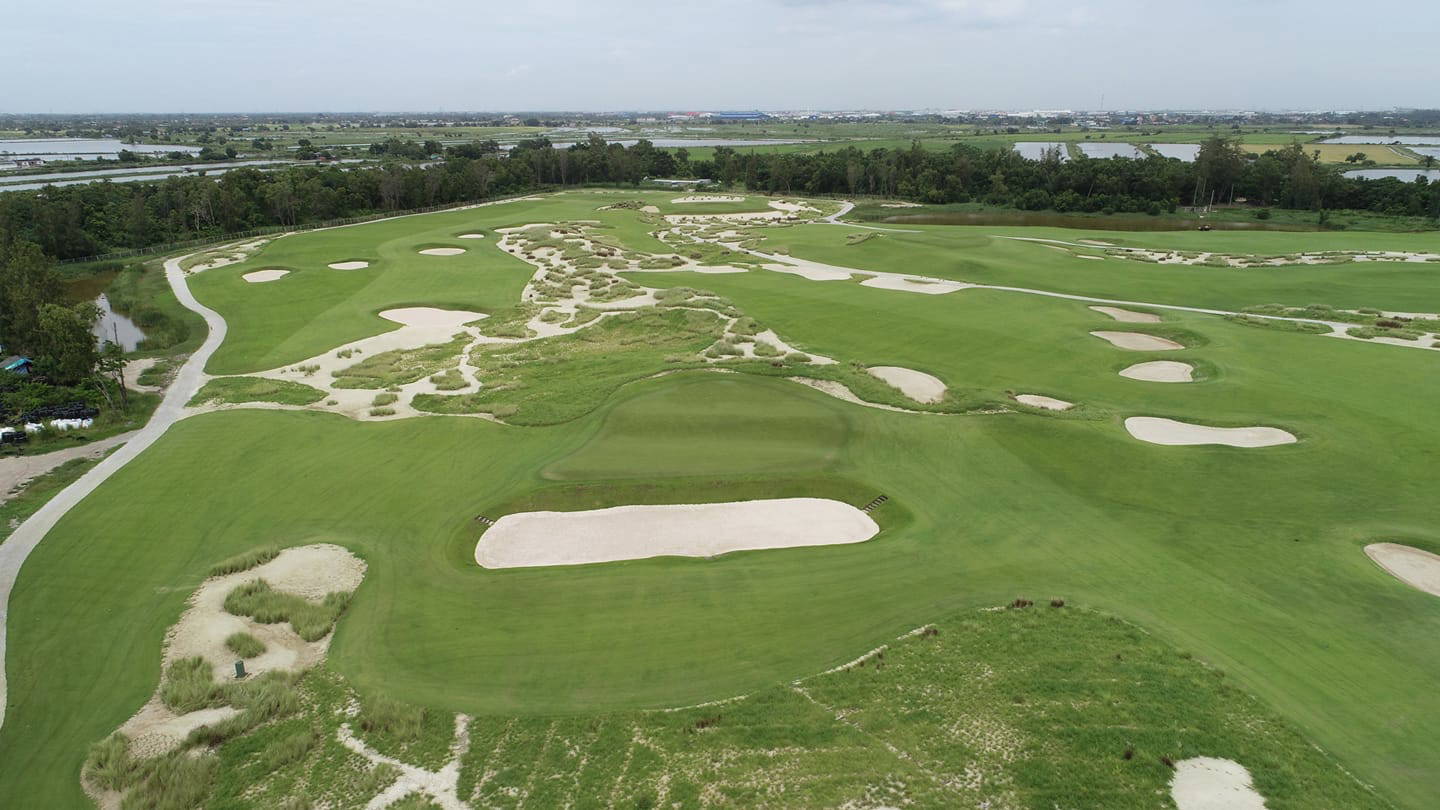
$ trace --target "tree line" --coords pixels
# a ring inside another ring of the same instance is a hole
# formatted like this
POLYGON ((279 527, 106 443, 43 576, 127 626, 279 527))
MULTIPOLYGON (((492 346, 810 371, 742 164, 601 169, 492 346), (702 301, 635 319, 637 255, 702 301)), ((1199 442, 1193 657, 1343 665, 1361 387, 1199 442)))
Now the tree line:
POLYGON ((637 185, 648 177, 697 177, 767 193, 887 196, 935 204, 973 202, 1035 210, 1160 213, 1181 207, 1247 199, 1251 204, 1308 210, 1352 209, 1411 216, 1440 216, 1440 182, 1350 179, 1296 143, 1254 157, 1222 137, 1205 142, 1192 164, 1160 157, 1064 160, 1055 152, 1033 161, 1008 150, 989 150, 958 143, 940 151, 922 148, 865 150, 852 146, 812 153, 739 151, 721 146, 707 159, 691 160, 687 149, 663 150, 644 140, 628 147, 596 136, 563 149, 542 138, 521 141, 506 156, 492 140, 443 148, 437 143, 377 143, 376 155, 443 156, 430 165, 395 161, 368 167, 307 166, 267 172, 251 168, 235 169, 217 179, 184 175, 146 182, 84 184, 0 194, 0 246, 32 241, 48 256, 63 259, 215 236, 269 226, 289 226, 373 213, 448 204, 563 185, 604 184, 637 185))

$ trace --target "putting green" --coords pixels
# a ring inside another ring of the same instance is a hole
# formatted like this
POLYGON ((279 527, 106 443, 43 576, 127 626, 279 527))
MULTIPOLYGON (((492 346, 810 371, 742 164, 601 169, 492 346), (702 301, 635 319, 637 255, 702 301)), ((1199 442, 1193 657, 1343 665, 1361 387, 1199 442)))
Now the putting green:
MULTIPOLYGON (((780 378, 692 371, 627 382, 598 407, 567 423, 527 428, 439 416, 366 424, 315 412, 233 411, 186 419, 66 516, 24 566, 10 603, 9 714, 0 736, 0 805, 84 806, 75 775, 87 748, 119 725, 155 690, 163 634, 212 563, 258 545, 338 542, 365 557, 370 570, 332 644, 330 666, 357 688, 452 712, 546 716, 678 705, 729 697, 823 671, 939 615, 1050 594, 1122 615, 1228 673, 1387 797, 1420 808, 1440 787, 1429 723, 1440 711, 1432 675, 1440 665, 1440 601, 1397 582, 1366 560, 1361 547, 1381 537, 1436 551, 1433 474, 1440 433, 1424 404, 1440 401, 1435 353, 1247 327, 1212 316, 1170 312, 1145 331, 1179 338, 1188 348, 1164 356, 1197 365, 1197 383, 1155 386, 1117 376, 1137 358, 1087 335, 1115 323, 1079 302, 982 289, 929 296, 754 271, 736 275, 635 274, 638 284, 712 289, 789 341, 848 363, 923 369, 973 399, 1003 401, 1007 391, 1041 391, 1082 405, 1063 414, 908 415, 851 405, 780 378), (544 569, 480 570, 472 561, 477 513, 559 497, 571 507, 805 495, 829 486, 857 503, 884 492, 880 536, 856 545, 544 569), (1135 414, 1222 425, 1268 424, 1296 433, 1298 444, 1270 448, 1162 447, 1133 440, 1120 423, 1135 414)), ((631 249, 654 249, 635 210, 595 211, 618 199, 661 199, 629 193, 579 194, 286 237, 245 263, 192 276, 195 293, 229 319, 231 334, 211 370, 250 371, 294 361, 391 326, 374 313, 406 305, 494 310, 512 305, 531 269, 482 241, 465 255, 426 262, 412 247, 523 222, 600 218, 631 249), (260 265, 292 268, 283 285, 246 285, 240 275, 260 265), (364 256, 375 260, 367 270, 329 271, 325 263, 364 256)), ((1434 310, 1435 267, 1359 265, 1240 272, 1073 260, 1039 246, 937 228, 844 246, 844 227, 809 225, 775 231, 811 258, 885 271, 913 249, 909 272, 1186 305, 1310 303, 1434 310)), ((1368 248, 1415 242, 1405 235, 1220 234, 1274 254, 1302 236, 1368 248)))

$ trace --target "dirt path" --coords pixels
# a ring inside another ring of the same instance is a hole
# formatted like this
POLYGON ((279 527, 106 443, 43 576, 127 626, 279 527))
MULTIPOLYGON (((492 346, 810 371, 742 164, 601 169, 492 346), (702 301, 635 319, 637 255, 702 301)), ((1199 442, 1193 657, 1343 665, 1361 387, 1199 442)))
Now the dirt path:
POLYGON ((11 457, 0 460, 0 503, 7 501, 21 487, 32 479, 45 474, 68 461, 80 458, 95 458, 135 436, 140 431, 130 431, 87 444, 36 455, 11 457))
MULTIPOLYGON (((17 528, 0 548, 0 661, 5 661, 9 598, 18 574, 27 557, 54 525, 71 509, 113 474, 154 443, 177 421, 185 415, 185 405, 207 378, 203 368, 210 357, 223 341, 226 333, 226 323, 219 314, 200 304, 188 289, 180 263, 183 256, 166 260, 164 264, 168 281, 179 302, 205 319, 209 332, 202 345, 177 371, 173 382, 148 423, 136 432, 115 452, 53 498, 17 528)), ((3 725, 8 701, 7 676, 0 668, 0 729, 3 725)))

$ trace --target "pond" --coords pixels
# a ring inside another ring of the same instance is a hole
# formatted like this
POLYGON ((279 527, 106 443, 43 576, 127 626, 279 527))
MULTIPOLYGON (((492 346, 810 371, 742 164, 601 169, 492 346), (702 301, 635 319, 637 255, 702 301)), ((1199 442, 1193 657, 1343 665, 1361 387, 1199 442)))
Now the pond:
POLYGON ((1132 158, 1141 158, 1145 156, 1138 148, 1128 143, 1111 143, 1077 142, 1077 146, 1087 157, 1101 159, 1117 157, 1132 158))
POLYGON ((99 344, 116 343, 126 352, 134 351, 145 338, 143 331, 129 318, 112 310, 107 295, 101 293, 93 301, 102 313, 92 328, 92 332, 96 337, 99 344))
POLYGON ((1015 151, 1022 157, 1032 160, 1041 160, 1047 151, 1058 149, 1060 159, 1064 161, 1069 159, 1066 149, 1065 144, 1057 142, 1017 142, 1013 145, 1015 151))
POLYGON ((898 215, 885 218, 882 222, 894 224, 1051 227, 1092 230, 1153 231, 1198 230, 1201 225, 1208 224, 1213 230, 1267 230, 1282 231, 1309 230, 1303 227, 1254 222, 1232 221, 1205 221, 1163 216, 1091 216, 1036 212, 1009 211, 977 212, 953 212, 947 213, 898 215))
POLYGON ((1440 182, 1440 169, 1377 169, 1359 169, 1345 171, 1344 175, 1350 178, 1369 179, 1395 178, 1406 182, 1412 182, 1418 178, 1424 176, 1431 182, 1440 182))
POLYGON ((37 158, 43 160, 70 160, 100 157, 115 158, 121 150, 139 153, 158 153, 181 152, 193 154, 200 152, 199 147, 189 146, 146 144, 126 144, 118 139, 97 139, 62 138, 58 139, 20 139, 0 140, 0 158, 13 157, 37 158))
POLYGON ((1194 162, 1197 158, 1200 147, 1200 144, 1180 143, 1172 144, 1149 144, 1150 149, 1164 157, 1177 159, 1186 162, 1194 162))

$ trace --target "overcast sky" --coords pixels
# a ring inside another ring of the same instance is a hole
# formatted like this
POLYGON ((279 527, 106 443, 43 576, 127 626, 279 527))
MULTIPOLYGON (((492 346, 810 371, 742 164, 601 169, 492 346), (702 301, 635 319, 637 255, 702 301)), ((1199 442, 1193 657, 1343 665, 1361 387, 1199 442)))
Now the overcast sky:
POLYGON ((418 111, 422 110, 1007 109, 1100 109, 1147 108, 1371 109, 1398 106, 1440 107, 1440 3, 1435 0, 1190 0, 703 0, 507 0, 384 0, 77 0, 52 7, 25 3, 5 14, 0 43, 0 112, 418 111))

